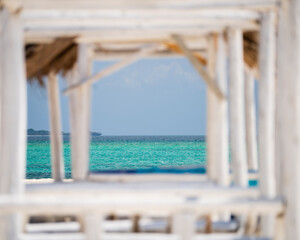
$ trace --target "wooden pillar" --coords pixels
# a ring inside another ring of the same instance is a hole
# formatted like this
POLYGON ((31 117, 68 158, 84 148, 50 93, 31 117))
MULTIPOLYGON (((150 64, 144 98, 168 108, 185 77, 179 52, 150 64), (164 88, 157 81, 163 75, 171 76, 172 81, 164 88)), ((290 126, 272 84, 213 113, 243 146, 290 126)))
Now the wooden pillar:
POLYGON ((172 233, 177 235, 180 237, 177 239, 182 240, 192 240, 196 232, 196 218, 195 214, 187 212, 180 212, 182 213, 177 213, 173 215, 172 221, 171 228, 172 233))
MULTIPOLYGON (((260 165, 259 174, 259 185, 262 196, 269 198, 275 197, 276 193, 275 168, 275 89, 275 12, 270 12, 268 13, 263 13, 262 16, 260 37, 259 60, 259 69, 260 73, 259 88, 259 133, 258 137, 259 141, 259 161, 260 165)), ((262 235, 265 237, 272 237, 274 233, 274 228, 275 220, 274 216, 264 216, 262 219, 262 235)))
POLYGON ((250 71, 245 71, 245 100, 246 122, 246 141, 248 169, 256 171, 258 170, 258 162, 257 139, 257 133, 256 120, 255 97, 255 80, 253 75, 250 71))
MULTIPOLYGON (((228 144, 228 104, 226 98, 219 98, 212 89, 208 88, 207 91, 207 147, 208 169, 209 178, 221 185, 226 186, 230 183, 229 173, 228 144)), ((217 35, 212 35, 209 37, 208 58, 208 72, 211 78, 215 81, 217 85, 224 95, 227 95, 226 52, 224 38, 222 34, 217 35)))
MULTIPOLYGON (((213 89, 208 87, 207 90, 207 130, 206 134, 207 150, 207 169, 208 175, 210 180, 216 182, 218 178, 217 167, 217 150, 216 146, 218 135, 217 131, 218 131, 217 109, 218 101, 217 97, 213 89)), ((213 81, 216 81, 215 67, 216 65, 216 46, 217 44, 216 39, 216 35, 210 34, 208 41, 208 63, 207 68, 208 74, 213 81)))
MULTIPOLYGON (((72 176, 74 180, 79 181, 86 180, 88 174, 89 162, 89 155, 90 133, 89 129, 90 123, 90 84, 84 84, 70 94, 70 110, 71 140, 72 172, 72 176)), ((78 52, 78 61, 68 78, 69 85, 76 84, 89 76, 91 72, 91 60, 89 52, 89 46, 80 44, 78 52)))
MULTIPOLYGON (((0 194, 8 194, 17 198, 22 196, 24 192, 24 186, 23 182, 25 177, 26 147, 27 108, 25 67, 24 64, 24 49, 22 23, 18 13, 10 12, 5 6, 0 11, 1 20, 0 24, 5 23, 0 32, 1 44, 0 48, 1 68, 0 76, 1 86, 0 90, 1 104, 1 142, 0 165, 0 194)), ((21 218, 16 214, 0 217, 0 240, 13 240, 17 239, 21 229, 21 218)))
POLYGON ((243 40, 242 31, 239 29, 228 29, 229 53, 229 62, 230 66, 229 68, 230 78, 229 83, 230 121, 230 132, 231 148, 232 166, 234 181, 238 186, 247 187, 248 185, 247 167, 246 150, 245 123, 244 84, 244 74, 243 51, 243 40))
POLYGON ((50 129, 51 151, 52 177, 56 181, 62 181, 64 178, 64 167, 63 150, 63 146, 61 126, 61 115, 60 108, 59 89, 58 80, 54 72, 51 72, 48 77, 47 85, 48 93, 49 114, 50 120, 50 129))
POLYGON ((279 9, 278 50, 277 65, 278 70, 277 79, 277 92, 276 96, 277 108, 277 134, 276 149, 278 149, 278 168, 279 172, 280 194, 284 196, 286 205, 285 220, 285 236, 281 239, 288 240, 300 239, 300 160, 300 94, 300 29, 300 23, 299 18, 300 4, 300 0, 282 0, 279 9))
MULTIPOLYGON (((230 184, 229 165, 229 140, 228 131, 229 133, 228 124, 228 102, 227 98, 217 98, 217 114, 216 119, 218 122, 217 127, 217 131, 216 146, 215 146, 217 153, 217 183, 224 186, 228 186, 230 184)), ((225 96, 227 96, 228 88, 227 70, 226 47, 223 34, 219 34, 217 41, 217 49, 216 72, 216 77, 217 83, 220 89, 225 96)))

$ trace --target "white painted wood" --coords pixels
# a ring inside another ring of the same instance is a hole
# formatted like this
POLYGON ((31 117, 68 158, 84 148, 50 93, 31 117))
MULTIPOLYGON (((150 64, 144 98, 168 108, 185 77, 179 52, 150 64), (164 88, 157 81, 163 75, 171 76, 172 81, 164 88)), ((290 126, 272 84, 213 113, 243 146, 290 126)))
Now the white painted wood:
MULTIPOLYGON (((218 99, 217 110, 216 112, 217 114, 216 118, 218 122, 217 127, 216 149, 217 153, 217 183, 223 186, 227 186, 230 184, 229 161, 229 136, 228 113, 228 98, 218 99)), ((227 96, 228 88, 227 70, 228 72, 227 63, 226 48, 223 34, 219 34, 217 41, 217 48, 216 71, 216 79, 220 89, 225 96, 227 96)))
POLYGON ((246 140, 248 168, 251 170, 257 171, 258 169, 258 161, 257 140, 257 133, 256 120, 255 97, 255 81, 254 77, 252 73, 248 71, 245 71, 245 100, 246 122, 246 140))
POLYGON ((273 0, 209 0, 198 1, 196 0, 187 0, 183 2, 178 0, 160 0, 149 1, 151 0, 143 1, 134 0, 128 1, 117 0, 109 1, 101 1, 89 0, 71 1, 71 2, 67 0, 63 1, 35 0, 24 0, 23 5, 25 9, 67 9, 65 8, 74 9, 82 9, 89 8, 86 6, 92 6, 94 9, 99 8, 105 8, 122 9, 135 8, 140 9, 144 8, 149 9, 180 9, 184 8, 189 9, 202 8, 206 8, 210 9, 215 8, 244 8, 260 10, 273 9, 279 1, 273 0))
MULTIPOLYGON (((1 21, 4 25, 1 29, 1 56, 1 70, 0 75, 1 87, 0 91, 1 103, 1 132, 0 183, 0 194, 9 194, 17 197, 21 197, 24 191, 24 185, 23 180, 25 176, 26 148, 27 107, 25 70, 24 65, 24 56, 23 37, 22 24, 18 14, 9 12, 6 8, 0 9, 1 21)), ((13 214, 0 217, 0 239, 7 240, 13 240, 17 239, 18 234, 21 229, 21 220, 18 214, 13 214)))
POLYGON ((87 75, 81 77, 81 80, 71 84, 63 93, 67 94, 76 89, 85 85, 90 85, 102 78, 106 77, 112 74, 121 69, 126 67, 131 64, 137 61, 141 58, 150 54, 154 52, 159 47, 156 45, 150 45, 152 46, 145 47, 143 48, 135 54, 126 59, 119 62, 107 68, 92 76, 87 75))
MULTIPOLYGON (((90 84, 85 84, 72 93, 70 97, 70 114, 71 136, 71 146, 72 168, 72 175, 73 179, 77 181, 86 180, 88 174, 89 162, 89 153, 90 133, 89 129, 90 119, 90 100, 91 96, 90 89, 90 84)), ((87 45, 79 45, 78 56, 78 61, 76 65, 72 71, 69 75, 68 80, 69 86, 79 83, 80 79, 84 79, 90 75, 91 67, 91 58, 89 54, 89 50, 87 45)))
POLYGON ((141 182, 129 183, 104 183, 74 182, 69 183, 34 184, 26 184, 26 195, 31 196, 37 196, 41 195, 46 196, 56 195, 57 197, 66 196, 72 196, 77 197, 83 195, 86 197, 98 197, 102 195, 108 195, 112 198, 126 197, 145 198, 160 198, 162 194, 166 197, 171 197, 175 198, 179 196, 186 197, 194 196, 194 198, 209 199, 221 198, 224 199, 238 199, 243 198, 254 199, 259 197, 259 190, 254 188, 248 189, 237 187, 224 187, 217 185, 212 185, 204 183, 200 184, 197 182, 181 182, 183 183, 175 182, 157 182, 145 183, 141 182))
POLYGON ((113 213, 117 213, 121 215, 132 215, 136 214, 158 216, 169 216, 180 211, 192 212, 199 216, 213 213, 220 214, 226 211, 236 214, 244 215, 250 212, 253 214, 279 214, 283 213, 285 207, 281 199, 272 199, 268 200, 259 198, 254 200, 246 199, 234 199, 234 200, 218 198, 219 199, 206 199, 179 197, 162 197, 151 198, 147 196, 143 198, 128 197, 124 198, 121 196, 117 198, 111 196, 103 195, 96 198, 85 197, 83 196, 75 198, 72 196, 65 196, 58 199, 47 196, 36 196, 20 198, 2 195, 0 198, 0 215, 5 215, 15 211, 33 215, 44 214, 51 214, 58 213, 62 215, 67 214, 73 214, 78 215, 91 213, 104 215, 113 213))
POLYGON ((103 220, 101 216, 96 214, 89 214, 84 217, 85 228, 85 232, 87 240, 100 240, 102 239, 102 235, 103 229, 102 231, 103 225, 103 220))
POLYGON ((225 19, 260 20, 260 15, 257 11, 242 9, 189 9, 188 11, 185 9, 149 9, 145 8, 141 9, 117 9, 119 8, 112 9, 108 8, 94 9, 84 9, 71 9, 24 9, 21 14, 21 17, 24 19, 69 19, 83 19, 102 18, 109 19, 114 18, 135 19, 162 18, 177 19, 192 18, 225 19))
POLYGON ((175 213, 172 217, 171 230, 172 233, 177 235, 179 236, 179 240, 192 240, 196 232, 196 216, 194 213, 190 212, 177 212, 179 213, 175 213))
POLYGON ((230 77, 229 84, 230 122, 230 135, 232 166, 234 176, 234 180, 235 184, 245 187, 248 186, 247 169, 246 148, 245 125, 244 85, 244 75, 243 52, 242 31, 238 29, 228 29, 229 53, 229 73, 230 77))
MULTIPOLYGON (((218 161, 217 149, 218 127, 218 121, 217 117, 218 111, 218 98, 215 94, 214 89, 207 87, 207 107, 206 130, 206 134, 207 156, 207 173, 210 180, 217 182, 218 176, 218 165, 217 167, 218 161)), ((211 34, 208 38, 208 48, 207 52, 208 58, 207 56, 208 61, 207 66, 207 73, 212 81, 217 85, 216 74, 216 50, 217 44, 216 39, 216 35, 211 34)))
POLYGON ((51 72, 48 76, 47 86, 48 92, 49 118, 50 116, 50 131, 51 153, 52 176, 55 181, 62 181, 64 178, 64 167, 63 150, 63 146, 61 126, 61 115, 60 108, 59 89, 58 80, 54 72, 51 72))
MULTIPOLYGON (((227 99, 225 98, 219 99, 212 90, 208 88, 207 93, 207 148, 208 170, 208 174, 211 179, 221 185, 228 186, 230 179, 229 171, 228 146, 228 114, 227 99)), ((208 59, 208 64, 207 68, 210 76, 216 83, 224 96, 227 92, 226 61, 226 50, 223 35, 214 35, 209 36, 208 59)))
POLYGON ((278 58, 277 66, 278 70, 277 93, 277 124, 278 129, 277 136, 277 145, 279 156, 280 181, 281 185, 279 188, 280 192, 285 198, 287 206, 285 216, 285 235, 283 239, 287 240, 300 239, 300 194, 299 190, 300 178, 300 163, 298 160, 300 157, 300 144, 299 140, 300 134, 300 97, 299 93, 300 89, 299 81, 300 75, 300 35, 299 16, 300 4, 299 0, 293 0, 291 1, 283 0, 280 7, 279 16, 278 45, 278 58))
POLYGON ((195 69, 203 79, 208 87, 209 88, 216 94, 218 98, 224 98, 224 97, 223 93, 222 93, 213 78, 212 80, 208 73, 201 64, 198 60, 186 46, 181 36, 177 35, 172 35, 172 37, 183 53, 194 67, 195 69))
MULTIPOLYGON (((259 60, 260 75, 259 88, 259 133, 258 137, 259 143, 259 161, 260 165, 259 176, 259 185, 262 195, 268 198, 275 197, 276 193, 275 164, 275 46, 276 42, 275 35, 275 13, 270 12, 268 13, 263 13, 262 16, 260 37, 259 60)), ((263 216, 262 221, 262 236, 267 237, 273 237, 274 235, 275 220, 274 216, 263 216)))
POLYGON ((180 28, 187 27, 185 28, 208 26, 212 26, 227 27, 225 26, 238 27, 247 30, 257 29, 257 25, 256 21, 252 20, 245 20, 241 19, 237 21, 235 19, 199 18, 190 19, 192 18, 171 19, 163 17, 165 18, 155 18, 141 19, 135 19, 117 18, 109 19, 105 18, 79 19, 78 18, 68 19, 26 19, 24 21, 24 27, 26 30, 43 29, 74 29, 91 28, 104 31, 107 29, 112 28, 120 30, 133 29, 147 29, 151 28, 154 29, 163 27, 164 28, 180 28))

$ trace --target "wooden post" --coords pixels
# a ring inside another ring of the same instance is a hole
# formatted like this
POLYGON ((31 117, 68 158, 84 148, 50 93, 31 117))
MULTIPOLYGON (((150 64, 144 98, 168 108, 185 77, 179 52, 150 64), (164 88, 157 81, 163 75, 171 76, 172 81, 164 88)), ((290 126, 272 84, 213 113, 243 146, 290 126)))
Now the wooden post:
POLYGON ((54 72, 51 72, 48 77, 47 87, 48 91, 49 116, 50 118, 50 129, 51 151, 52 175, 55 181, 62 181, 64 178, 64 166, 63 151, 63 147, 61 127, 61 115, 60 108, 59 89, 58 80, 54 72))
MULTIPOLYGON (((216 147, 218 135, 217 130, 218 132, 217 106, 218 104, 217 97, 213 89, 208 87, 207 90, 207 130, 206 136, 207 148, 207 169, 208 175, 210 180, 216 182, 218 178, 217 165, 217 149, 216 147)), ((208 42, 208 60, 207 71, 209 76, 212 81, 216 82, 215 65, 216 67, 216 35, 210 35, 208 42)))
MULTIPOLYGON (((229 171, 228 148, 228 106, 226 98, 218 98, 212 89, 208 87, 207 94, 207 147, 208 169, 208 173, 211 179, 221 185, 226 186, 229 184, 229 171)), ((209 39, 208 54, 208 73, 213 80, 217 82, 215 83, 225 96, 227 92, 226 63, 226 52, 223 34, 218 35, 211 35, 209 39)))
POLYGON ((191 240, 194 236, 196 232, 196 218, 195 214, 188 212, 181 212, 173 215, 172 222, 171 230, 173 234, 177 234, 179 236, 179 240, 191 240))
POLYGON ((279 189, 284 197, 286 202, 285 223, 285 235, 282 239, 287 240, 300 239, 300 161, 299 163, 300 155, 300 91, 300 24, 299 20, 300 0, 282 0, 279 11, 278 48, 277 66, 278 70, 277 79, 277 122, 277 138, 276 145, 279 154, 278 169, 280 170, 279 179, 280 186, 279 189))
MULTIPOLYGON (((1 100, 1 136, 0 171, 0 194, 10 194, 19 197, 23 195, 24 191, 24 186, 23 182, 25 177, 26 147, 27 108, 26 85, 24 58, 24 51, 22 23, 18 13, 10 12, 5 6, 0 10, 1 24, 6 23, 1 29, 1 44, 0 48, 1 68, 0 76, 1 84, 0 94, 1 100)), ((13 240, 17 239, 21 229, 22 228, 20 215, 14 214, 5 216, 0 218, 0 240, 13 240)))
MULTIPOLYGON (((79 181, 86 180, 88 174, 89 162, 89 152, 90 134, 89 130, 90 120, 90 84, 85 84, 73 91, 70 95, 70 112, 71 130, 72 172, 72 176, 74 180, 79 181)), ((78 61, 68 78, 69 85, 76 84, 90 75, 91 65, 91 59, 89 55, 89 49, 87 45, 79 45, 78 57, 78 61)))
POLYGON ((244 187, 248 186, 247 170, 248 171, 247 165, 246 152, 245 124, 244 91, 244 75, 243 52, 243 46, 242 31, 239 29, 228 29, 229 53, 229 65, 230 63, 229 72, 230 72, 229 89, 230 97, 229 95, 230 109, 230 130, 231 148, 232 166, 235 184, 244 187))
MULTIPOLYGON (((259 60, 260 81, 259 82, 259 139, 259 159, 260 163, 259 178, 259 185, 261 193, 264 197, 271 198, 275 197, 276 193, 275 168, 275 112, 275 14, 273 11, 268 13, 263 13, 262 17, 260 37, 259 60)), ((264 216, 262 219, 262 233, 263 237, 273 237, 275 220, 274 216, 264 216)))
POLYGON ((255 87, 254 89, 255 84, 255 80, 253 75, 250 71, 245 71, 245 100, 246 122, 246 133, 247 155, 248 165, 249 169, 257 171, 258 169, 258 160, 257 143, 256 120, 255 99, 255 87))
MULTIPOLYGON (((229 165, 229 140, 228 131, 229 133, 228 124, 228 102, 227 97, 223 99, 218 99, 217 110, 217 114, 218 128, 217 132, 218 136, 216 140, 217 162, 217 173, 218 177, 217 181, 220 185, 227 186, 230 184, 229 165)), ((224 38, 223 34, 218 34, 217 45, 217 51, 216 74, 216 79, 219 86, 221 90, 226 97, 227 94, 228 82, 227 78, 226 49, 224 38)))

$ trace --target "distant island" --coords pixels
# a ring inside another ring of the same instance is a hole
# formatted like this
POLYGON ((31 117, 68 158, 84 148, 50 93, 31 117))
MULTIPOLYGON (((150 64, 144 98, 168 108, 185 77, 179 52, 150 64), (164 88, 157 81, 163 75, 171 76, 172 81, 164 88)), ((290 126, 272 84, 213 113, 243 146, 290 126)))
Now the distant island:
MULTIPOLYGON (((50 132, 46 130, 35 130, 31 128, 29 129, 27 129, 27 135, 33 136, 31 135, 38 136, 36 135, 49 136, 50 134, 50 132)), ((103 133, 95 132, 91 132, 91 135, 94 136, 101 136, 102 134, 103 133)), ((71 134, 69 133, 63 132, 61 133, 65 136, 69 136, 71 134)))

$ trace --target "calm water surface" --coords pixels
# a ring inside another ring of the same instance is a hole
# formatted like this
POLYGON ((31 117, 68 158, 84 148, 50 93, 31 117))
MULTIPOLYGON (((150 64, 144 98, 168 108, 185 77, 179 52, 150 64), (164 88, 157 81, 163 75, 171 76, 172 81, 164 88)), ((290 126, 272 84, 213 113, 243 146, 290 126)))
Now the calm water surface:
MULTIPOLYGON (((187 167, 204 166, 206 161, 206 148, 205 137, 201 136, 96 136, 91 138, 90 155, 90 171, 113 170, 123 170, 159 167, 174 168, 187 167)), ((28 136, 27 159, 27 173, 26 177, 30 179, 35 178, 51 178, 50 149, 49 136, 28 136)), ((70 154, 70 144, 69 137, 64 136, 64 150, 65 170, 67 179, 71 177, 70 154)))

